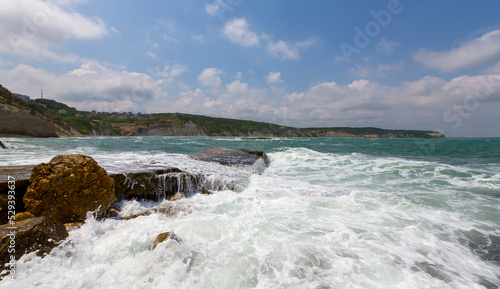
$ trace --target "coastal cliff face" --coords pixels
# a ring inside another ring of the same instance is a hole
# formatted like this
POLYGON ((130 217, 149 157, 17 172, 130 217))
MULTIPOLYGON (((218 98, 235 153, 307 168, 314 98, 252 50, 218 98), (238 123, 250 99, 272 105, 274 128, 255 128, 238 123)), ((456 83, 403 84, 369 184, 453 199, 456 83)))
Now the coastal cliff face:
POLYGON ((206 132, 199 126, 190 121, 180 126, 174 123, 168 124, 163 124, 152 125, 144 129, 133 134, 133 136, 207 136, 206 132))
POLYGON ((19 108, 15 106, 0 103, 0 135, 10 136, 47 137, 57 137, 56 129, 53 123, 48 121, 37 115, 31 114, 30 111, 19 108))

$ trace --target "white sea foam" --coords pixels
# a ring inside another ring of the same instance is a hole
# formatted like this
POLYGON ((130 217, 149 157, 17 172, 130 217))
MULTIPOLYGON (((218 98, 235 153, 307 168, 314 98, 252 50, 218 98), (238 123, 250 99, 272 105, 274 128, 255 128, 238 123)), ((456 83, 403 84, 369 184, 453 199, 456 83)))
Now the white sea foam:
MULTIPOLYGON (((305 148, 288 148, 270 154, 272 162, 261 176, 213 164, 190 161, 183 155, 164 153, 123 152, 112 156, 97 152, 97 159, 111 166, 124 161, 141 164, 169 164, 184 170, 207 172, 234 180, 245 179, 240 192, 224 190, 209 196, 197 195, 175 202, 184 212, 174 217, 157 213, 126 221, 111 219, 99 222, 91 218, 80 228, 72 231, 66 243, 44 258, 37 257, 33 254, 25 255, 18 263, 17 281, 0 281, 0 288, 326 288, 493 288, 500 285, 499 247, 500 233, 500 199, 493 193, 499 189, 500 181, 498 172, 428 161, 409 160, 395 157, 373 157, 358 153, 346 154, 321 153, 305 148), (171 230, 183 240, 180 244, 171 240, 151 251, 151 245, 157 234, 171 230)), ((123 201, 121 216, 131 215, 160 204, 152 202, 123 201)))

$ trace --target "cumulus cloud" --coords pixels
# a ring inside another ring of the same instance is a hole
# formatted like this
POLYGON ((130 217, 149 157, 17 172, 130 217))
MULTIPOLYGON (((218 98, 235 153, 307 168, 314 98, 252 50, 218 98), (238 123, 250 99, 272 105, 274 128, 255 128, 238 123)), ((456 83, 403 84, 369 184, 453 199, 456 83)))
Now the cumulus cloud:
MULTIPOLYGON (((296 92, 285 95, 282 99, 280 105, 294 124, 300 123, 306 126, 313 126, 329 124, 333 126, 376 126, 392 128, 436 129, 428 125, 442 125, 446 128, 453 131, 466 121, 466 118, 474 114, 480 115, 499 116, 498 110, 500 106, 500 75, 463 76, 447 81, 437 77, 428 76, 413 82, 406 82, 399 86, 389 86, 366 80, 357 80, 348 85, 340 85, 334 82, 324 82, 313 86, 305 92, 296 92)), ((477 129, 488 127, 486 123, 478 124, 477 129)))
POLYGON ((263 88, 253 87, 239 78, 226 84, 219 78, 223 71, 216 68, 207 68, 198 76, 201 87, 197 88, 184 87, 182 93, 172 94, 167 92, 176 83, 175 79, 188 69, 183 65, 171 65, 148 69, 144 73, 132 72, 89 60, 67 73, 57 74, 23 64, 10 68, 0 68, 4 86, 15 92, 37 97, 42 87, 46 97, 61 101, 83 110, 160 112, 175 111, 224 117, 243 118, 296 126, 374 126, 387 128, 428 129, 445 128, 444 132, 453 135, 461 135, 454 131, 469 127, 470 135, 479 134, 486 135, 491 128, 491 120, 498 120, 500 116, 500 74, 457 77, 449 80, 431 76, 394 86, 364 79, 359 79, 348 84, 339 84, 333 81, 314 84, 306 91, 285 92, 272 85, 282 79, 278 71, 267 74, 271 87, 263 88))
POLYGON ((275 41, 271 40, 271 36, 267 35, 264 33, 258 35, 254 32, 250 30, 247 20, 244 18, 232 19, 234 20, 227 21, 223 29, 223 35, 233 43, 245 47, 259 47, 262 41, 267 41, 266 50, 269 55, 284 60, 296 60, 300 59, 300 50, 304 50, 316 44, 317 40, 315 39, 310 39, 293 43, 280 40, 275 41))
POLYGON ((481 36, 481 37, 463 43, 457 48, 446 51, 436 51, 422 50, 418 52, 412 57, 417 61, 428 67, 437 69, 443 72, 451 72, 458 71, 463 69, 475 67, 500 60, 500 30, 495 30, 481 36))
POLYGON ((42 87, 46 97, 67 103, 82 110, 119 111, 144 111, 147 103, 169 95, 165 88, 172 82, 174 77, 179 75, 185 71, 185 67, 178 65, 165 67, 161 69, 151 69, 144 73, 130 72, 109 67, 95 61, 86 61, 78 68, 63 74, 57 74, 23 64, 18 65, 9 70, 0 70, 4 79, 2 84, 14 92, 36 97, 42 87))
POLYGON ((281 72, 277 72, 271 71, 265 78, 267 79, 267 83, 271 85, 278 85, 283 84, 283 80, 281 78, 281 72))
POLYGON ((71 55, 59 55, 52 50, 59 47, 68 39, 93 39, 102 37, 108 33, 107 28, 103 21, 97 18, 87 18, 78 13, 72 12, 66 9, 69 5, 73 5, 80 1, 73 1, 53 2, 38 0, 18 0, 14 1, 4 1, 0 10, 0 35, 6 36, 0 38, 0 52, 38 58, 48 58, 60 61, 75 61, 78 57, 71 55))
POLYGON ((234 19, 227 22, 226 23, 223 29, 223 34, 232 42, 239 45, 247 47, 259 46, 260 42, 258 35, 250 30, 246 19, 242 18, 234 19))
POLYGON ((199 83, 203 86, 206 87, 219 87, 222 85, 222 81, 219 75, 223 73, 223 70, 222 70, 215 68, 205 68, 197 78, 199 83))

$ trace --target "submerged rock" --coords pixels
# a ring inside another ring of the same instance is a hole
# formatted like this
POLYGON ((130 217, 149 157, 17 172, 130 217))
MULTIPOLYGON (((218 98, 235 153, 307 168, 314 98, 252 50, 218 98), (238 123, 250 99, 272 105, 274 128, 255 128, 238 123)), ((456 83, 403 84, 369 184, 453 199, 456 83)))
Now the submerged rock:
POLYGON ((28 189, 23 199, 25 204, 26 209, 36 216, 45 216, 64 223, 72 222, 86 218, 87 212, 93 211, 99 214, 105 211, 116 199, 113 179, 108 176, 105 170, 98 165, 91 157, 82 155, 62 155, 54 157, 49 163, 44 163, 34 167, 32 172, 28 189))
POLYGON ((196 160, 210 162, 214 162, 229 166, 234 166, 244 168, 249 168, 259 173, 263 171, 266 165, 270 163, 268 156, 264 152, 260 151, 251 151, 243 148, 237 149, 231 149, 219 147, 214 148, 197 153, 189 155, 188 157, 196 160))
POLYGON ((50 253, 50 251, 68 237, 68 233, 64 225, 60 222, 56 222, 45 217, 39 217, 0 226, 0 255, 1 269, 10 270, 10 265, 15 263, 15 261, 25 254, 36 251, 39 256, 50 253), (4 267, 7 262, 8 264, 4 267))
POLYGON ((162 203, 162 204, 158 206, 153 208, 147 209, 139 213, 132 215, 123 217, 124 220, 129 220, 137 218, 142 216, 146 216, 157 213, 160 214, 165 215, 169 217, 177 217, 183 213, 186 214, 191 212, 190 208, 183 205, 178 205, 175 203, 170 202, 166 203, 162 203))
POLYGON ((8 149, 8 148, 1 140, 0 142, 0 148, 3 149, 8 149))
POLYGON ((172 201, 176 201, 180 200, 184 198, 184 193, 180 192, 181 193, 177 193, 170 199, 171 203, 172 201))
POLYGON ((213 193, 211 191, 204 189, 203 188, 200 192, 201 194, 206 195, 212 195, 213 193))
POLYGON ((176 241, 179 243, 181 243, 181 239, 172 232, 165 232, 158 235, 153 243, 152 248, 153 251, 158 245, 166 240, 167 240, 171 239, 176 241))

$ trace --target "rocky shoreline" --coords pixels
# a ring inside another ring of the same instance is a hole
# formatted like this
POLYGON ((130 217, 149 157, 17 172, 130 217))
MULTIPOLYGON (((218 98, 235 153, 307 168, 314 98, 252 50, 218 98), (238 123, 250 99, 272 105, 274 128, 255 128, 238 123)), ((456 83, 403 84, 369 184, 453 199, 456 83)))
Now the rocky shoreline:
MULTIPOLYGON (((114 204, 120 201, 133 199, 161 201, 168 200, 174 201, 186 196, 198 193, 209 195, 215 190, 236 190, 235 186, 215 182, 202 172, 188 172, 175 167, 169 167, 157 165, 137 165, 125 171, 120 172, 111 170, 107 171, 88 155, 62 155, 54 157, 49 163, 44 163, 34 166, 12 166, 0 167, 0 257, 2 277, 8 276, 15 261, 25 254, 36 251, 39 256, 50 253, 51 249, 63 243, 68 236, 67 228, 85 221, 89 213, 100 219, 117 217, 120 208, 114 204)), ((252 173, 261 173, 270 160, 265 153, 239 149, 214 148, 209 150, 188 156, 191 160, 216 163, 245 170, 252 173)), ((173 209, 164 205, 138 215, 145 215, 157 212, 168 213, 173 209)), ((181 240, 176 236, 167 232, 160 234, 159 240, 181 240)), ((131 215, 128 219, 136 217, 131 215)))

